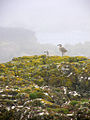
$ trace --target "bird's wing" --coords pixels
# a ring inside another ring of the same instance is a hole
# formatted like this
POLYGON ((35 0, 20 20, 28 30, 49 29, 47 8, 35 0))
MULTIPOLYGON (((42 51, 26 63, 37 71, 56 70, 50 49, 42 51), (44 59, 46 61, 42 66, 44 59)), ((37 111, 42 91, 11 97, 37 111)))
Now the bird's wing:
POLYGON ((61 46, 60 51, 64 52, 67 52, 67 50, 63 47, 62 48, 61 46))

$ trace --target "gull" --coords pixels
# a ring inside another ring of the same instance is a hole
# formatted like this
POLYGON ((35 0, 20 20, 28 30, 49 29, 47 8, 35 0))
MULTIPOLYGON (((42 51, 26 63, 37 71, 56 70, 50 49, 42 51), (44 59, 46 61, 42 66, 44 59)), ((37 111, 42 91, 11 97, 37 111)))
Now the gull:
POLYGON ((59 46, 59 49, 62 53, 62 58, 64 54, 64 53, 68 51, 61 45, 63 44, 59 44, 56 46, 59 46))

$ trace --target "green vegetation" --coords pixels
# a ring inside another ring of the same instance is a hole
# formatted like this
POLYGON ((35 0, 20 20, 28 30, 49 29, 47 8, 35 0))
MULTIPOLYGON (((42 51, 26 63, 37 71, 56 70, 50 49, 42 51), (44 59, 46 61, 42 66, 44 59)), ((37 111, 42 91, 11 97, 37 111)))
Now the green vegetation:
POLYGON ((39 92, 33 92, 35 93, 30 93, 30 97, 31 99, 42 98, 43 97, 43 93, 39 92))
POLYGON ((74 106, 79 103, 77 102, 79 101, 74 100, 73 100, 69 103, 74 106))
POLYGON ((90 109, 89 111, 90 103, 90 99, 89 101, 90 95, 90 60, 85 57, 78 56, 76 57, 72 57, 66 56, 62 57, 58 56, 49 56, 43 55, 39 56, 35 55, 37 56, 27 56, 15 58, 13 58, 13 60, 9 62, 0 64, 0 120, 25 120, 38 120, 42 119, 49 120, 65 120, 65 119, 69 120, 72 118, 73 120, 76 119, 85 120, 85 119, 89 120, 90 118, 90 109))

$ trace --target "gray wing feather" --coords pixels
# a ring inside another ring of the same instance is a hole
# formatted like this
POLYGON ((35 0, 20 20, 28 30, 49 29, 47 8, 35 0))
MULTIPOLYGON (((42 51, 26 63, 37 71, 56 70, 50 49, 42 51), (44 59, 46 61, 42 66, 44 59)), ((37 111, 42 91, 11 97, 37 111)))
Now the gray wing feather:
POLYGON ((62 52, 67 52, 67 50, 63 47, 62 47, 58 49, 62 52))

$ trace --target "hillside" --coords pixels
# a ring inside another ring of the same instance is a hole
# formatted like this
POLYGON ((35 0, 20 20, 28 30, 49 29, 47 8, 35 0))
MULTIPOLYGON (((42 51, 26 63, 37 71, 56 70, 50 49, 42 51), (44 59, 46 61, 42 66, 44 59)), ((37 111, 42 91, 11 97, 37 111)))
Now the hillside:
MULTIPOLYGON (((34 32, 33 31, 22 28, 9 28, 5 27, 7 28, 0 27, 0 62, 6 62, 10 60, 14 57, 16 57, 26 55, 33 55, 33 52, 34 54, 36 50, 39 43, 38 42, 34 32)), ((36 53, 37 55, 37 52, 36 53)))
POLYGON ((80 120, 89 120, 90 118, 90 65, 90 60, 85 57, 78 56, 76 57, 72 57, 66 56, 62 57, 56 56, 48 56, 42 55, 40 56, 27 56, 15 58, 12 59, 12 61, 2 64, 0 64, 0 120, 72 120, 70 119, 75 120, 75 119, 80 120))

